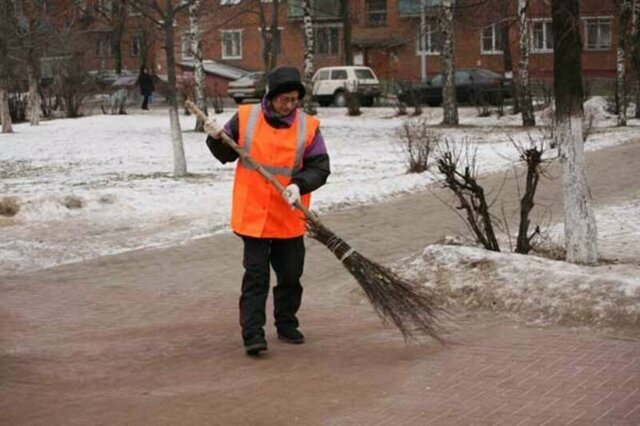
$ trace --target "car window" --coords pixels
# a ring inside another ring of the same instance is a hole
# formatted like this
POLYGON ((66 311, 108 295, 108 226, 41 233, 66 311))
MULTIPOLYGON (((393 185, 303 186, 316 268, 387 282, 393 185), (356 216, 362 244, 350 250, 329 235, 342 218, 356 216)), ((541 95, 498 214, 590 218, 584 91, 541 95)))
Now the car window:
POLYGON ((469 72, 467 71, 456 71, 454 75, 455 83, 456 84, 469 84, 471 81, 471 76, 469 72))
POLYGON ((347 71, 345 70, 332 70, 331 73, 331 79, 334 80, 346 80, 347 78, 347 71))
POLYGON ((367 69, 355 69, 354 71, 357 79, 361 80, 366 79, 375 79, 375 77, 371 70, 367 69))
POLYGON ((430 81, 432 85, 437 86, 442 86, 443 82, 443 76, 442 74, 438 74, 430 81))
POLYGON ((323 71, 319 71, 317 77, 316 75, 316 80, 328 80, 329 78, 329 70, 321 70, 323 71))
POLYGON ((486 78, 493 79, 499 79, 503 77, 499 74, 485 69, 476 69, 475 72, 479 75, 486 78))

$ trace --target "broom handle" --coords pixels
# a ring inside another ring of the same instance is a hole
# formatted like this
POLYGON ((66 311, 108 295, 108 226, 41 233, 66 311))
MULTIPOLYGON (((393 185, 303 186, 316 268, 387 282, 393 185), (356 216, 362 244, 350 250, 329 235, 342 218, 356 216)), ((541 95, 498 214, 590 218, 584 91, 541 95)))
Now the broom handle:
MULTIPOLYGON (((258 173, 266 179, 282 193, 287 189, 271 174, 267 171, 258 163, 241 147, 223 131, 220 135, 224 143, 231 147, 234 151, 238 153, 242 159, 258 171, 258 173)), ((320 224, 319 218, 298 200, 293 204, 297 208, 302 211, 306 219, 316 224, 320 224)), ((208 117, 200 108, 188 99, 185 103, 186 108, 203 121, 207 121, 208 117)))

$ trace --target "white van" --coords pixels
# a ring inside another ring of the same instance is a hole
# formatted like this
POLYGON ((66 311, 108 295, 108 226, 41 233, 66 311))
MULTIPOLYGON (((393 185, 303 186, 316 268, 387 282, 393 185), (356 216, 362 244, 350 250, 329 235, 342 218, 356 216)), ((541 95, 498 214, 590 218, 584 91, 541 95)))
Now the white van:
POLYGON ((346 97, 345 92, 348 87, 351 90, 356 89, 360 96, 361 106, 372 106, 376 97, 380 96, 380 82, 371 68, 362 66, 335 66, 333 67, 325 67, 318 69, 313 78, 313 95, 321 106, 327 106, 333 103, 335 106, 346 106, 346 97))

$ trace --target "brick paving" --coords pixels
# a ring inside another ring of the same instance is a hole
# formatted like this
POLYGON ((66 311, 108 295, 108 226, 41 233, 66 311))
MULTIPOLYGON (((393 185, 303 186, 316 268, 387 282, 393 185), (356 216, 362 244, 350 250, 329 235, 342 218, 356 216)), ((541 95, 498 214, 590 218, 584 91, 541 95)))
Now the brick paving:
MULTIPOLYGON (((282 425, 640 425, 640 331, 526 325, 515 319, 479 312, 456 312, 444 347, 431 341, 406 345, 395 329, 384 327, 358 292, 352 279, 323 247, 310 241, 301 321, 309 342, 297 347, 276 341, 271 323, 266 327, 270 350, 261 360, 243 356, 237 321, 237 300, 240 274, 239 241, 232 235, 219 235, 178 247, 135 252, 27 274, 0 277, 0 425, 38 424, 55 425, 81 424, 282 425)), ((369 256, 389 262, 416 251, 446 232, 464 228, 432 194, 417 194, 382 204, 326 215, 327 223, 369 256)), ((640 142, 588 155, 596 181, 591 187, 597 202, 610 204, 638 194, 640 176, 633 171, 640 154, 640 142)), ((557 209, 558 181, 543 185, 546 202, 557 209)), ((486 182, 502 185, 501 175, 486 182)))

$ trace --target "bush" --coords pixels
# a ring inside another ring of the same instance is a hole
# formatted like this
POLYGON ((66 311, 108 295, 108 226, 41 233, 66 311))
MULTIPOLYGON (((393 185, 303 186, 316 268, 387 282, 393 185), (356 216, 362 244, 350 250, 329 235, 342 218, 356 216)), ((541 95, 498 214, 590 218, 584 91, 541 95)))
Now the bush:
POLYGON ((11 217, 15 216, 20 210, 20 206, 16 197, 2 197, 0 200, 0 216, 11 217))
POLYGON ((407 173, 420 173, 428 170, 429 165, 428 161, 431 153, 436 147, 440 140, 440 136, 429 127, 425 117, 416 121, 405 121, 399 131, 399 135, 402 142, 402 146, 407 158, 408 167, 407 173))

